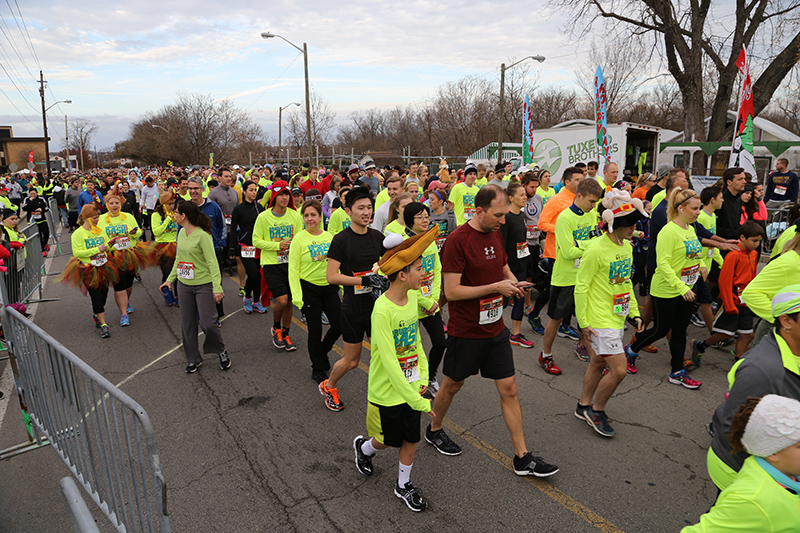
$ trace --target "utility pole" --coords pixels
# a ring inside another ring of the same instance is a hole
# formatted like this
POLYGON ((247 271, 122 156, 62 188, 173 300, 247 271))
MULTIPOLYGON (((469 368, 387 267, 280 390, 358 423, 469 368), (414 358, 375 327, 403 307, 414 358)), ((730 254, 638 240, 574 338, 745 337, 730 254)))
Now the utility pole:
POLYGON ((305 75, 305 85, 306 113, 307 131, 308 153, 308 157, 309 167, 312 163, 312 142, 311 119, 311 109, 309 85, 308 62, 307 44, 304 41, 303 46, 304 63, 305 75))
POLYGON ((505 63, 501 63, 500 91, 499 114, 499 127, 497 153, 497 163, 498 165, 502 163, 503 144, 504 122, 504 88, 505 70, 506 68, 505 63))
POLYGON ((65 134, 66 152, 67 172, 69 173, 71 172, 70 155, 69 148, 68 125, 68 118, 65 114, 65 134))
POLYGON ((50 177, 51 173, 50 166, 49 139, 48 140, 47 124, 45 103, 43 74, 40 69, 40 93, 42 109, 43 130, 44 134, 46 163, 46 177, 50 177))

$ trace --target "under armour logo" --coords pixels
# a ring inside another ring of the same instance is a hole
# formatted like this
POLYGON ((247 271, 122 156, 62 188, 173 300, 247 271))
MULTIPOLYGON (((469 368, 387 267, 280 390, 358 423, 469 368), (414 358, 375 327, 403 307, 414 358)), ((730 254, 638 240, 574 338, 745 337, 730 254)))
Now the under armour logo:
POLYGON ((496 254, 493 246, 491 247, 485 247, 484 249, 487 256, 496 254))

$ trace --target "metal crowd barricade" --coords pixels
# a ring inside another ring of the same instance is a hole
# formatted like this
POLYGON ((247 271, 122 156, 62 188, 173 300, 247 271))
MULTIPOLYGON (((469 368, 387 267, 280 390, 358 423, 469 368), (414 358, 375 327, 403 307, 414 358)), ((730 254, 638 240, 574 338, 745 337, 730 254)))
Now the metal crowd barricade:
MULTIPOLYGON (((60 242, 59 244, 60 237, 59 226, 62 230, 66 227, 61 218, 60 211, 54 197, 50 197, 48 204, 49 210, 46 214, 46 217, 50 232, 50 238, 56 249, 56 256, 61 254, 60 242)), ((49 255, 52 255, 52 251, 49 255)))
POLYGON ((2 293, 3 301, 9 303, 27 303, 59 300, 59 298, 43 299, 42 294, 42 277, 46 275, 44 260, 37 224, 31 224, 19 232, 25 236, 26 242, 24 248, 11 251, 11 256, 6 262, 7 271, 3 274, 6 292, 2 293), (33 298, 35 292, 38 292, 38 298, 33 298))
POLYGON ((788 226, 791 222, 789 219, 789 210, 792 204, 791 202, 779 203, 769 202, 776 207, 767 206, 766 233, 767 237, 764 241, 763 248, 765 253, 771 253, 775 242, 781 234, 788 226))
POLYGON ((141 406, 40 328, 12 308, 4 307, 0 311, 20 403, 29 420, 30 442, 13 448, 33 449, 46 438, 80 484, 97 504, 119 532, 171 532, 167 508, 167 492, 153 426, 147 414, 141 406))
POLYGON ((72 525, 73 533, 101 533, 81 495, 80 491, 72 477, 67 476, 61 479, 60 484, 67 506, 69 512, 72 525))

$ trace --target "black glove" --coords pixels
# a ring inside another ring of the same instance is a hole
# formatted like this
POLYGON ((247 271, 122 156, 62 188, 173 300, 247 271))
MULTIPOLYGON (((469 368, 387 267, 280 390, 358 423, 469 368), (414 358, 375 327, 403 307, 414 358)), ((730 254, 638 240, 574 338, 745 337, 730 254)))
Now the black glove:
POLYGON ((362 276, 362 285, 371 287, 372 295, 373 299, 376 299, 388 289, 389 285, 388 279, 377 274, 372 273, 362 276))

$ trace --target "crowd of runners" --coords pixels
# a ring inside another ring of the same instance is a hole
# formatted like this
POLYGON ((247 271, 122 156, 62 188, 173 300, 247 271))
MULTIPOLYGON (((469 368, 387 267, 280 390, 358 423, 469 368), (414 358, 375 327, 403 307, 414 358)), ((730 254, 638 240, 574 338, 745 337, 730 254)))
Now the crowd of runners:
MULTIPOLYGON (((223 271, 234 272, 245 313, 272 314, 271 338, 276 350, 295 351, 291 330, 293 307, 298 307, 308 328, 307 344, 312 376, 328 409, 341 412, 347 402, 364 402, 364 392, 353 390, 345 377, 360 361, 364 339, 371 340, 366 432, 352 441, 358 472, 370 476, 375 453, 387 447, 400 448, 396 495, 414 512, 428 505, 409 479, 416 447, 422 437, 443 455, 459 455, 462 449, 443 429, 444 417, 468 377, 478 374, 495 381, 514 450, 513 468, 517 475, 552 476, 559 468, 529 451, 523 430, 512 347, 530 349, 540 343, 538 361, 544 373, 563 374, 552 354, 555 342, 574 342, 576 357, 588 363, 573 415, 605 438, 616 435, 606 410, 620 381, 646 367, 658 367, 653 343, 668 336, 669 369, 664 369, 668 382, 692 390, 702 385, 689 374, 710 347, 732 346, 731 393, 714 415, 708 472, 724 495, 698 526, 707 531, 745 516, 757 522, 757 512, 736 503, 765 497, 735 473, 754 469, 750 454, 768 475, 800 476, 800 461, 774 459, 784 448, 800 449, 800 404, 768 400, 770 394, 800 400, 800 286, 790 286, 800 269, 800 208, 796 175, 779 166, 766 185, 772 200, 791 203, 790 224, 773 246, 771 261, 759 273, 758 262, 765 234, 763 187, 754 187, 742 168, 728 168, 718 182, 696 194, 684 169, 666 167, 634 177, 621 176, 615 163, 590 162, 563 169, 557 184, 546 169, 468 163, 456 172, 442 160, 434 172, 421 164, 378 169, 373 162, 346 167, 278 166, 97 171, 58 179, 6 180, 0 189, 4 246, 10 250, 25 248, 18 226, 21 214, 33 224, 43 219, 44 197, 55 196, 62 222, 70 230, 73 256, 61 279, 90 296, 92 319, 102 338, 111 336, 118 315, 119 327, 136 327, 130 296, 143 268, 160 268, 164 306, 179 306, 187 373, 195 373, 211 353, 224 371, 231 367, 219 320, 224 314, 223 271), (778 411, 798 424, 783 432, 782 448, 749 444, 744 426, 772 424, 778 411), (328 354, 341 337, 345 354, 332 365, 328 354), (694 340, 687 336, 690 322, 708 331, 694 340), (420 324, 430 338, 430 350, 423 350, 420 324), (430 412, 431 423, 422 430, 420 412, 430 412), (109 289, 113 289, 115 310, 106 312, 109 289), (205 334, 202 348, 198 343, 198 326, 205 334), (765 397, 759 408, 748 397, 765 397), (510 306, 510 331, 503 316, 510 306), (728 485, 741 493, 732 497, 728 485)), ((800 502, 788 501, 780 513, 794 505, 794 518, 800 521, 800 502)))

